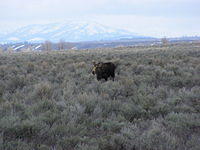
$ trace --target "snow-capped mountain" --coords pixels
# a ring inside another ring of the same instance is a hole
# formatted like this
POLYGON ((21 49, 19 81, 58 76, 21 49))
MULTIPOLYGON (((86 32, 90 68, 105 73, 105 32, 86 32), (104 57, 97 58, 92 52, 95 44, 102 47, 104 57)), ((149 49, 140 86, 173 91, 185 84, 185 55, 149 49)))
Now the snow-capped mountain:
POLYGON ((0 42, 7 43, 11 42, 13 43, 18 42, 22 42, 26 41, 35 43, 36 42, 42 42, 46 40, 49 40, 53 42, 57 42, 62 39, 63 40, 70 42, 90 41, 109 40, 127 39, 138 38, 146 38, 148 37, 141 36, 135 33, 133 33, 129 31, 121 29, 116 29, 111 27, 105 26, 95 22, 77 21, 69 21, 71 22, 59 23, 43 24, 42 26, 41 24, 35 25, 29 25, 18 29, 13 32, 7 34, 1 35, 0 36, 0 42))

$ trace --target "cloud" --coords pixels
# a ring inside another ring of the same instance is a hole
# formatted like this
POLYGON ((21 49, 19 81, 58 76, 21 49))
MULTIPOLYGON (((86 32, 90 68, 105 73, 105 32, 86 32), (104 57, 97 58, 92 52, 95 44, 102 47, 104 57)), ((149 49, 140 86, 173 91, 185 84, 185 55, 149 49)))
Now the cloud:
POLYGON ((105 0, 98 1, 90 0, 63 0, 8 0, 0 3, 0 16, 3 18, 20 18, 20 19, 24 18, 35 17, 42 18, 47 17, 48 19, 51 14, 54 17, 59 17, 78 15, 86 14, 92 12, 93 8, 97 9, 105 4, 105 0))
POLYGON ((166 16, 164 17, 171 16, 179 16, 177 17, 184 16, 199 16, 200 12, 199 5, 200 5, 200 1, 198 0, 151 0, 118 0, 114 1, 112 3, 110 0, 110 4, 100 10, 97 10, 99 14, 103 14, 101 13, 108 14, 129 14, 136 15, 157 16, 166 16))
POLYGON ((89 9, 93 7, 96 7, 100 5, 105 4, 106 0, 96 0, 98 1, 90 0, 53 0, 7 0, 0 3, 0 7, 6 9, 10 8, 15 9, 19 9, 20 12, 20 9, 30 11, 34 10, 35 11, 51 10, 55 10, 59 11, 61 9, 65 9, 66 11, 71 10, 80 10, 78 9, 84 10, 89 9))
POLYGON ((106 23, 106 25, 121 28, 123 28, 136 33, 143 35, 157 37, 164 37, 164 36, 168 37, 189 36, 200 35, 200 30, 199 26, 200 22, 200 19, 199 19, 195 17, 178 18, 157 16, 153 16, 133 15, 99 15, 91 17, 95 20, 100 22, 101 23, 106 23))
POLYGON ((0 20, 1 22, 0 29, 2 29, 9 25, 15 27, 21 25, 43 23, 60 21, 68 19, 72 19, 76 18, 80 19, 89 19, 93 18, 98 22, 103 22, 103 24, 108 24, 137 31, 151 35, 180 35, 182 30, 182 34, 195 33, 200 33, 199 28, 196 24, 200 24, 200 10, 199 8, 200 4, 200 0, 1 0, 0 5, 0 20))
POLYGON ((119 14, 117 15, 124 14, 130 14, 158 16, 184 16, 182 15, 189 16, 196 15, 196 16, 200 14, 200 8, 199 10, 200 1, 198 0, 140 0, 3 0, 0 4, 0 17, 5 18, 19 18, 19 19, 35 17, 42 18, 58 17, 62 18, 72 16, 78 16, 96 14, 119 14))

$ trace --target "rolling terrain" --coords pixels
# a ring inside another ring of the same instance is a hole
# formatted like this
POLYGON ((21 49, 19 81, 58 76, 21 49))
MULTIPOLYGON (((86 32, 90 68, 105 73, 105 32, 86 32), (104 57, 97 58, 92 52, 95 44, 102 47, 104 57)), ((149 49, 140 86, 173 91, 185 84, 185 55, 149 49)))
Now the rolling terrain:
POLYGON ((188 150, 198 150, 200 146, 200 43, 192 44, 180 44, 164 46, 150 46, 106 48, 78 51, 73 50, 63 51, 38 52, 0 53, 0 150, 7 150, 90 150, 188 150), (91 75, 92 65, 92 61, 112 62, 117 64, 115 81, 97 81, 95 76, 91 75))
POLYGON ((95 22, 81 21, 70 21, 66 22, 57 23, 43 24, 33 24, 25 26, 15 30, 16 31, 11 31, 2 35, 0 33, 0 43, 18 43, 22 42, 39 43, 43 42, 47 40, 51 41, 52 42, 59 42, 60 40, 64 40, 68 42, 74 42, 93 41, 110 40, 131 39, 139 39, 137 38, 144 39, 151 39, 151 37, 144 36, 122 29, 118 29, 111 27, 106 26, 95 22))

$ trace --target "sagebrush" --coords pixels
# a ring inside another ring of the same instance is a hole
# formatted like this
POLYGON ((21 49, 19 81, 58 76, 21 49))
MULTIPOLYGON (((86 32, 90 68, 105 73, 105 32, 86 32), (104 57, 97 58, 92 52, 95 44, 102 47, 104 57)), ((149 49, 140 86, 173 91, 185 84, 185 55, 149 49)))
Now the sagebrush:
POLYGON ((132 47, 125 47, 109 49, 102 49, 75 51, 58 51, 35 53, 4 53, 0 54, 0 149, 5 150, 87 150, 103 149, 101 150, 199 150, 200 145, 200 47, 196 44, 177 44, 179 45, 132 47), (92 74, 92 61, 100 62, 112 62, 117 64, 115 81, 109 80, 107 82, 104 80, 98 81, 92 74))

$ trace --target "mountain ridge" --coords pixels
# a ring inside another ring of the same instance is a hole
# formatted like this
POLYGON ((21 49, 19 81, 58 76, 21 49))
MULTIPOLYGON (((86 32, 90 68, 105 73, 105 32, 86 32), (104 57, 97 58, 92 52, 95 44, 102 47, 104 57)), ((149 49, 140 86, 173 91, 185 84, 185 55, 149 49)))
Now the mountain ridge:
POLYGON ((103 25, 96 22, 78 21, 73 21, 69 22, 54 23, 44 24, 34 24, 25 26, 18 29, 10 33, 4 35, 0 37, 0 42, 9 43, 25 42, 24 41, 35 43, 39 42, 43 42, 47 40, 54 42, 59 42, 57 41, 64 40, 70 42, 76 42, 91 41, 112 40, 126 39, 141 38, 150 38, 152 37, 143 36, 123 29, 119 29, 103 25))

